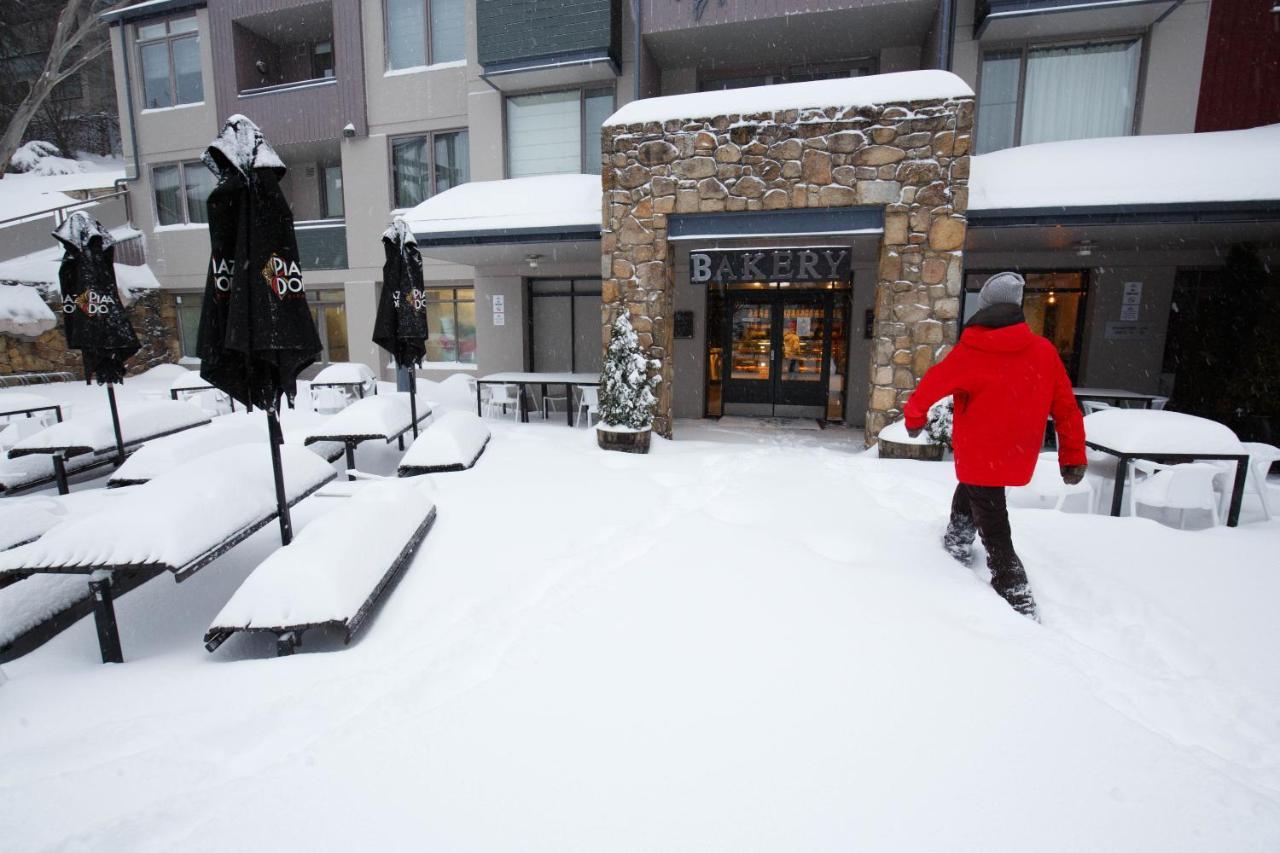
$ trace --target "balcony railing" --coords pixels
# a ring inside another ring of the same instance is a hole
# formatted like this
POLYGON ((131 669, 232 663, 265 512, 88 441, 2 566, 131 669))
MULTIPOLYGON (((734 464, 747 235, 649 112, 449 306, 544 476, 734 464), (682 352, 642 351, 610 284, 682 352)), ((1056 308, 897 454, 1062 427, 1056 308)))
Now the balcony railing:
POLYGON ((295 222, 295 232, 297 239, 301 264, 304 270, 324 270, 347 269, 348 262, 345 219, 326 219, 295 222))

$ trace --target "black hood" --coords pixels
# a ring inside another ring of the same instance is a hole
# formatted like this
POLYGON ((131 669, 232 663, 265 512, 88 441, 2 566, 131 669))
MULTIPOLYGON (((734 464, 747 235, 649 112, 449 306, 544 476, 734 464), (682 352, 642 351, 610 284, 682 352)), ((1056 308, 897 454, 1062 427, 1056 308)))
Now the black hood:
POLYGON ((412 233, 402 220, 398 219, 383 236, 385 259, 383 270, 383 285, 373 332, 373 341, 390 353, 398 367, 412 367, 420 363, 425 355, 425 343, 429 336, 421 257, 412 233))
POLYGON ((68 348, 80 350, 83 356, 86 383, 95 379, 101 384, 121 382, 125 374, 125 362, 140 349, 140 344, 125 312, 114 273, 114 246, 111 237, 101 224, 84 213, 76 211, 53 234, 62 244, 65 251, 59 270, 59 281, 62 297, 61 309, 68 348))
POLYGON ((1010 303, 999 303, 978 311, 965 324, 966 328, 976 326, 991 328, 1001 328, 1026 322, 1022 306, 1010 303))
POLYGON ((291 210, 278 183, 285 170, 256 126, 242 116, 234 116, 207 151, 205 161, 219 178, 207 201, 211 253, 196 349, 201 361, 201 377, 246 405, 267 409, 278 407, 281 395, 295 396, 297 375, 319 358, 322 348, 305 291, 291 210))

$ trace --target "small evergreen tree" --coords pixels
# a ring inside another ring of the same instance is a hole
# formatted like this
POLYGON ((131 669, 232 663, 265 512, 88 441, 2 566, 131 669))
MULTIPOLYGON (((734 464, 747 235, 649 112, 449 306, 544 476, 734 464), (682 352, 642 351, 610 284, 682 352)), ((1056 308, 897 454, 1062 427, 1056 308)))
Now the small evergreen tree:
POLYGON ((952 438, 954 415, 954 404, 952 396, 948 396, 934 404, 929 410, 926 421, 925 430, 934 443, 943 445, 948 449, 952 449, 952 438))
POLYGON ((627 311, 622 309, 611 326, 611 337, 601 375, 600 410, 602 422, 611 427, 623 427, 639 431, 651 428, 657 401, 652 390, 661 381, 659 376, 648 376, 649 368, 658 368, 658 363, 645 357, 627 311))

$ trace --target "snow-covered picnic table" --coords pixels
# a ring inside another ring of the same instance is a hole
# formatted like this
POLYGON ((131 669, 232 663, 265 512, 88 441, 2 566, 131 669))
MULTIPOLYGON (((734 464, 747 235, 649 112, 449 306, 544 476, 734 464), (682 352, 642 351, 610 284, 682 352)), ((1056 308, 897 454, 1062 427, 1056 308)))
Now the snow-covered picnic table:
POLYGON ((317 394, 331 398, 325 408, 338 408, 348 399, 362 399, 366 396, 376 395, 378 391, 376 377, 372 369, 363 363, 339 362, 330 364, 319 372, 309 384, 313 405, 321 402, 317 394), (342 397, 342 402, 337 401, 334 397, 342 397))
MULTIPOLYGON (((63 421, 22 439, 11 448, 8 455, 12 459, 30 455, 47 455, 52 458, 54 473, 60 493, 66 494, 66 470, 64 464, 68 458, 86 455, 101 457, 117 451, 116 435, 110 408, 102 407, 63 421)), ((211 418, 198 408, 185 402, 159 401, 126 407, 119 412, 120 446, 127 448, 157 438, 209 423, 211 418)))
MULTIPOLYGON (((394 440, 399 442, 403 450, 403 436, 415 426, 408 393, 397 392, 363 398, 337 413, 320 425, 309 430, 304 441, 307 446, 320 442, 341 442, 346 448, 347 469, 355 468, 354 453, 356 445, 366 441, 380 439, 389 444, 394 440)), ((420 424, 432 416, 430 403, 424 403, 417 412, 417 423, 420 424)))
POLYGON ((1074 387, 1073 393, 1077 400, 1088 400, 1097 401, 1119 405, 1125 403, 1135 403, 1141 408, 1150 409, 1156 400, 1160 399, 1160 395, 1150 394, 1122 389, 1093 387, 1074 387))
MULTIPOLYGON (((169 396, 171 400, 177 401, 181 399, 186 399, 191 395, 209 391, 216 391, 217 389, 201 376, 198 371, 186 371, 184 375, 179 376, 169 385, 169 396)), ((231 411, 235 411, 234 399, 230 400, 231 411)))
MULTIPOLYGON (((118 575, 129 582, 170 571, 178 582, 186 579, 277 517, 277 494, 268 442, 233 446, 189 461, 143 484, 114 494, 119 496, 89 511, 69 516, 31 542, 0 553, 0 578, 22 578, 38 574, 89 574, 104 661, 121 659, 110 590, 118 575)), ((286 445, 279 448, 283 463, 285 502, 294 505, 335 477, 328 462, 302 447, 286 445)))
MULTIPOLYGON (((545 397, 548 385, 562 385, 569 389, 576 387, 597 387, 601 381, 598 373, 549 372, 498 372, 478 378, 476 394, 477 415, 482 415, 481 388, 485 385, 517 385, 522 399, 526 396, 528 386, 535 385, 540 386, 541 392, 545 397)), ((567 424, 573 425, 573 408, 571 399, 566 407, 567 424)), ((520 406, 520 418, 522 422, 528 422, 528 405, 520 406)))
POLYGON ((20 416, 31 417, 37 413, 45 411, 53 411, 57 421, 61 422, 63 418, 62 407, 48 398, 37 394, 15 392, 0 395, 0 418, 20 416))
POLYGON ((1084 420, 1087 445, 1095 450, 1113 456, 1118 460, 1110 514, 1120 516, 1128 466, 1133 459, 1143 459, 1163 463, 1175 463, 1199 461, 1235 461, 1236 470, 1227 522, 1230 527, 1238 524, 1249 460, 1248 453, 1232 430, 1215 421, 1182 413, 1159 410, 1110 409, 1087 415, 1084 420))

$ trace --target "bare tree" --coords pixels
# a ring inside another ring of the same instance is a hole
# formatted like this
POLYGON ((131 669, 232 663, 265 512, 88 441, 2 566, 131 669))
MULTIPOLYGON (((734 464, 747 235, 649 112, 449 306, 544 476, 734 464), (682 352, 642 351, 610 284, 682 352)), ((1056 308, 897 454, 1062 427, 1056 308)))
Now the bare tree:
POLYGON ((0 136, 0 178, 2 178, 29 125, 57 85, 109 50, 110 45, 106 26, 98 17, 99 12, 126 5, 125 1, 102 4, 103 9, 94 9, 98 4, 81 0, 67 0, 58 17, 53 40, 40 75, 33 81, 26 96, 18 106, 0 136))

